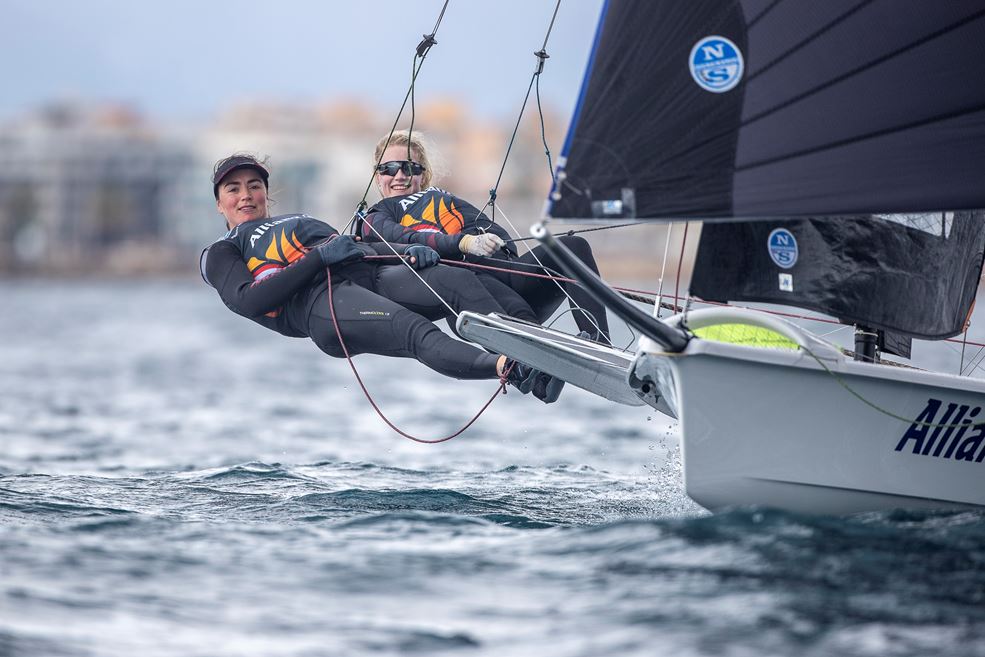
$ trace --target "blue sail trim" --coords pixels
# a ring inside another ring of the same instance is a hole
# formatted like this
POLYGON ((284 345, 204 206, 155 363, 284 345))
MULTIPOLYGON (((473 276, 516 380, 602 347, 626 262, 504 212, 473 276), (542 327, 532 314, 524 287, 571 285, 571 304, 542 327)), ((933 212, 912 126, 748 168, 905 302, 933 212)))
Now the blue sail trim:
POLYGON ((558 178, 564 167, 561 163, 568 155, 579 118, 588 87, 603 29, 606 15, 608 11, 610 0, 605 0, 600 14, 586 68, 575 107, 560 154, 560 162, 555 168, 553 181, 548 195, 545 214, 550 215, 554 205, 553 197, 556 190, 558 178))

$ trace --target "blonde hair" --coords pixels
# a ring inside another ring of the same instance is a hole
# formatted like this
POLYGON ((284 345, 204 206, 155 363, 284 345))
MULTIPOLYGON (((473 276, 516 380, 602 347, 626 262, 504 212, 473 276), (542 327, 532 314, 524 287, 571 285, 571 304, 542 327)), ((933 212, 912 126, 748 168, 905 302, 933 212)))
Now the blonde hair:
POLYGON ((383 152, 388 146, 408 146, 412 156, 411 159, 424 166, 422 177, 422 188, 430 187, 434 176, 434 172, 428 154, 427 141, 425 137, 416 131, 412 134, 406 130, 399 130, 390 135, 384 135, 376 145, 374 153, 374 167, 379 163, 383 152))

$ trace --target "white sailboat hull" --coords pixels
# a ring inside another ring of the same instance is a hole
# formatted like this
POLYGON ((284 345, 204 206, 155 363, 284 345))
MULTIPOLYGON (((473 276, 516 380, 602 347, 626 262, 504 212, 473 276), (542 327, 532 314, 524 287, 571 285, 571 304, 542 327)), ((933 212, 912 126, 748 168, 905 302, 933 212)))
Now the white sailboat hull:
POLYGON ((735 505, 763 505, 801 512, 838 514, 894 508, 985 506, 985 463, 978 459, 985 449, 985 426, 971 423, 985 421, 985 384, 978 380, 895 367, 855 362, 807 337, 807 349, 766 349, 695 339, 682 354, 669 355, 647 340, 637 360, 634 375, 658 382, 680 417, 685 488, 689 497, 712 511, 735 505))

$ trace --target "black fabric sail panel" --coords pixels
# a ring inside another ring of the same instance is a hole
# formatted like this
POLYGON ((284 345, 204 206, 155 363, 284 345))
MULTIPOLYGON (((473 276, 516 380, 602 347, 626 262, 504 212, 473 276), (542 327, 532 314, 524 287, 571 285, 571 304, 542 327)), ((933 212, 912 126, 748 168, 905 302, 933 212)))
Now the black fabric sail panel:
POLYGON ((847 216, 830 218, 705 224, 702 229, 690 292, 705 300, 725 302, 761 302, 794 306, 824 313, 847 323, 860 324, 923 339, 940 339, 961 333, 974 300, 985 252, 985 213, 979 211, 919 215, 847 216))
POLYGON ((985 4, 978 0, 943 1, 899 0, 799 2, 784 0, 748 28, 749 64, 744 82, 744 106, 735 165, 733 214, 737 216, 912 212, 985 207, 985 78, 980 73, 985 56, 985 4), (807 16, 806 4, 823 6, 807 16))
POLYGON ((764 217, 912 212, 985 207, 985 80, 978 70, 985 59, 985 5, 979 0, 932 2, 921 0, 704 0, 608 0, 577 108, 562 155, 547 214, 557 217, 637 216, 641 218, 764 217), (700 75, 706 60, 719 65, 707 74, 734 77, 724 88, 700 75), (739 52, 737 59, 722 51, 722 38, 739 52))
POLYGON ((740 49, 744 49, 744 20, 739 3, 716 0, 608 0, 576 114, 563 151, 550 216, 579 217, 661 216, 671 214, 729 215, 731 207, 731 187, 741 107, 741 89, 723 94, 706 92, 695 83, 687 65, 688 54, 695 43, 708 34, 726 34, 740 49))

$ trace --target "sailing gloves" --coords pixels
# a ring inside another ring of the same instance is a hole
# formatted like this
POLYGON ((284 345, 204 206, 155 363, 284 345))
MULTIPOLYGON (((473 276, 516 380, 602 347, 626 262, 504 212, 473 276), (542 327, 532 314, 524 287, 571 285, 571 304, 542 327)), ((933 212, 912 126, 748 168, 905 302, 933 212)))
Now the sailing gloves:
POLYGON ((412 257, 410 264, 415 269, 421 269, 432 266, 438 263, 440 257, 437 251, 425 245, 413 245, 404 250, 404 255, 412 257))
POLYGON ((484 233, 477 235, 466 235, 462 237, 459 244, 459 248, 462 253, 476 256, 485 257, 490 256, 505 246, 504 240, 494 233, 484 233))
POLYGON ((365 254, 359 247, 351 235, 339 235, 331 239, 316 246, 314 250, 316 251, 321 259, 322 263, 325 267, 352 262, 364 258, 365 254))

